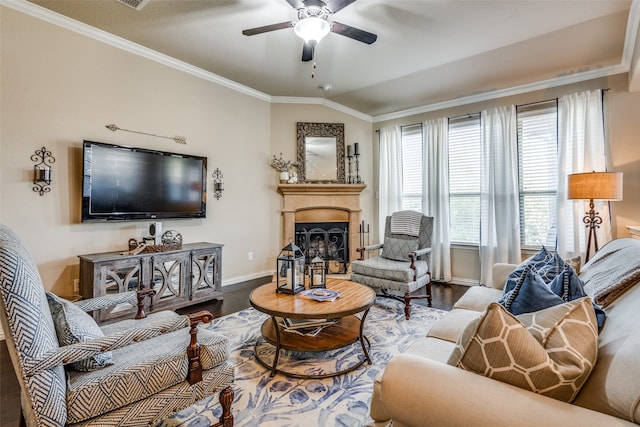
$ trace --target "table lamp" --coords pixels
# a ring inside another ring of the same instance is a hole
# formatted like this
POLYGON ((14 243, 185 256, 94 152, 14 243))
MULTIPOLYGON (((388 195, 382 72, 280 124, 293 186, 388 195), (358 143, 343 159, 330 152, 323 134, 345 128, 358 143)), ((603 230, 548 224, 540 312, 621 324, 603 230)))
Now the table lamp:
POLYGON ((575 199, 590 200, 589 210, 582 219, 589 231, 585 262, 589 261, 592 240, 595 248, 594 253, 598 251, 598 246, 596 230, 603 221, 598 212, 594 210, 594 200, 614 201, 618 201, 622 200, 623 190, 623 174, 619 172, 594 172, 587 173, 578 173, 568 175, 568 199, 575 199))

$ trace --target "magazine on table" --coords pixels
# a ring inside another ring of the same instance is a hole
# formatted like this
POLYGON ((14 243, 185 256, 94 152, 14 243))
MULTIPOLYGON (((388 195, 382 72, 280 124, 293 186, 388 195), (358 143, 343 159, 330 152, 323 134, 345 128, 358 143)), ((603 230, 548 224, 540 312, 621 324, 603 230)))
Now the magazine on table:
POLYGON ((335 323, 337 321, 334 319, 300 319, 286 318, 282 318, 281 323, 285 329, 296 329, 313 327, 330 325, 335 323))

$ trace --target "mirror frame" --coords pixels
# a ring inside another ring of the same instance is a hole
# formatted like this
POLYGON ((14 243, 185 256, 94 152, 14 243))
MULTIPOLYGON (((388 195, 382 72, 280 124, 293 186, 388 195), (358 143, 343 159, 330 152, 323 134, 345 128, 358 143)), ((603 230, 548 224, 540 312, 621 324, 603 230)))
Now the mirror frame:
POLYGON ((315 183, 336 183, 345 184, 345 154, 344 131, 344 123, 319 123, 297 122, 297 163, 298 177, 300 182, 315 183), (305 141, 306 137, 336 137, 336 180, 306 180, 306 148, 305 141))

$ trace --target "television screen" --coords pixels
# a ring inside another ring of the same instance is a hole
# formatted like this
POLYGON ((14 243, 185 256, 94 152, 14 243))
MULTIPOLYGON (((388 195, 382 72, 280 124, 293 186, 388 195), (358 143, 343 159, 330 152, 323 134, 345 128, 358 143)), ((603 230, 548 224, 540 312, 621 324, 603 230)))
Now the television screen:
POLYGON ((204 218, 206 214, 206 174, 207 158, 203 157, 115 145, 89 141, 83 141, 83 172, 82 221, 105 221, 182 218, 204 218))

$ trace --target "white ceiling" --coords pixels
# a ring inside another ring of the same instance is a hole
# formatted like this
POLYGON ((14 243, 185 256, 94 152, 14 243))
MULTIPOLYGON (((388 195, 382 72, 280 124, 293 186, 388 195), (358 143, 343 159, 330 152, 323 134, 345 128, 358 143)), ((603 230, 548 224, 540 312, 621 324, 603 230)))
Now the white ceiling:
POLYGON ((370 46, 332 32, 320 42, 315 53, 315 62, 301 62, 302 42, 290 28, 252 36, 243 36, 241 30, 297 19, 296 11, 284 0, 151 0, 139 11, 112 0, 29 0, 33 3, 274 97, 314 97, 325 98, 375 118, 390 114, 480 94, 527 86, 544 80, 548 86, 628 71, 635 42, 638 22, 636 0, 358 0, 328 19, 378 34, 378 40, 370 46), (318 87, 329 83, 334 88, 325 92, 318 87))

